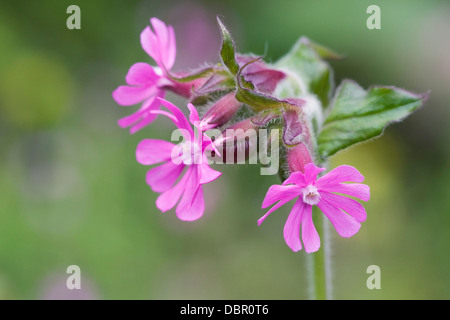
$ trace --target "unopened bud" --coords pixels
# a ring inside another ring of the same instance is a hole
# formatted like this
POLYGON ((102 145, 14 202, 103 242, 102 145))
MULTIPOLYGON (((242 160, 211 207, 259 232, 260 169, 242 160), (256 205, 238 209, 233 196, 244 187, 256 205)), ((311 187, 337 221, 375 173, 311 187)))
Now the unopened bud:
MULTIPOLYGON (((269 68, 262 60, 258 60, 249 64, 244 70, 243 75, 246 80, 251 82, 255 86, 258 91, 268 93, 272 93, 276 88, 279 82, 285 78, 286 74, 279 70, 269 68)), ((252 56, 237 55, 236 59, 240 66, 241 67, 247 63, 248 63, 256 58, 252 56)))
POLYGON ((220 137, 214 142, 221 154, 224 163, 244 163, 250 156, 250 154, 257 151, 258 127, 250 118, 239 122, 229 127, 222 132, 222 136, 220 137))
POLYGON ((170 79, 164 79, 164 81, 160 85, 162 89, 171 91, 176 94, 186 98, 189 98, 193 96, 193 94, 197 88, 201 87, 205 81, 204 77, 187 82, 180 82, 170 79))
POLYGON ((223 125, 233 118, 239 109, 243 105, 235 97, 235 92, 231 92, 218 100, 206 113, 202 119, 200 126, 205 130, 214 128, 219 127, 223 125))
POLYGON ((310 138, 309 129, 307 123, 304 118, 304 116, 300 107, 295 108, 297 109, 285 110, 283 112, 284 123, 283 132, 283 141, 286 146, 292 147, 302 142, 309 144, 310 138))
POLYGON ((289 169, 291 173, 297 171, 304 173, 304 168, 306 164, 313 162, 310 152, 307 147, 304 143, 300 143, 295 146, 291 148, 287 148, 287 162, 289 169))

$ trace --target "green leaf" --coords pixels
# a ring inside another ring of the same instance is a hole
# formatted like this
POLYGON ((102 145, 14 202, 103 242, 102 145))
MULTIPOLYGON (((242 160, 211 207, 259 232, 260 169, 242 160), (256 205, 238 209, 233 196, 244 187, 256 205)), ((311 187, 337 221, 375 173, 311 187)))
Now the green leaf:
POLYGON ((339 54, 332 50, 324 46, 314 42, 310 40, 307 41, 309 41, 309 45, 314 49, 321 58, 331 60, 341 60, 345 58, 343 55, 339 54))
POLYGON ((190 72, 182 76, 177 76, 173 75, 168 71, 166 71, 167 76, 171 79, 178 82, 183 83, 187 83, 201 78, 205 78, 216 73, 220 71, 220 68, 216 66, 207 66, 190 72))
POLYGON ((222 46, 220 51, 220 55, 224 64, 233 75, 237 74, 239 70, 239 66, 235 58, 235 44, 229 32, 222 22, 218 16, 217 18, 218 23, 222 34, 222 46))
POLYGON ((302 82, 300 86, 304 91, 315 94, 321 102, 323 107, 328 106, 329 100, 333 86, 333 75, 332 70, 328 64, 321 57, 337 59, 342 57, 332 51, 320 45, 313 43, 306 37, 301 37, 289 52, 275 63, 275 67, 280 68, 289 74, 293 74, 298 80, 302 82))
POLYGON ((319 155, 323 158, 330 156, 341 150, 346 148, 356 143, 362 142, 381 135, 385 127, 392 122, 400 121, 421 106, 427 98, 428 94, 417 94, 409 92, 405 90, 393 87, 382 87, 378 86, 370 88, 366 91, 356 83, 350 80, 345 80, 336 91, 334 103, 321 131, 318 138, 318 149, 319 155))

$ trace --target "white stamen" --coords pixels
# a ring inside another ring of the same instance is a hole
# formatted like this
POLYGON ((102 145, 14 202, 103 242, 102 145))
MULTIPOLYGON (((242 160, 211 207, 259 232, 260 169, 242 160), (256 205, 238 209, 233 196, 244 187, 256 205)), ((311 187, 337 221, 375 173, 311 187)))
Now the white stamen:
POLYGON ((182 143, 181 150, 182 154, 180 154, 181 161, 186 165, 199 164, 202 158, 200 147, 197 143, 193 143, 189 141, 182 143))
POLYGON ((154 66, 153 69, 156 75, 161 76, 163 75, 163 72, 161 68, 154 66))
POLYGON ((316 187, 312 185, 308 185, 307 187, 303 188, 303 202, 310 205, 316 205, 320 200, 320 195, 316 187))

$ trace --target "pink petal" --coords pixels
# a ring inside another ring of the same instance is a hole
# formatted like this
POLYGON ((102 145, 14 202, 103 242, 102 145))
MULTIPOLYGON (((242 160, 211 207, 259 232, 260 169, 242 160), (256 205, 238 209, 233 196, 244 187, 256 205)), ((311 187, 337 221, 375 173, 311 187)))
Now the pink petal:
POLYGON ((152 26, 156 36, 158 39, 160 43, 168 43, 169 34, 168 33, 167 27, 165 23, 159 19, 155 17, 154 17, 150 19, 150 22, 152 26))
POLYGON ((162 69, 166 68, 169 69, 169 67, 166 67, 166 58, 165 58, 168 54, 169 48, 168 43, 169 45, 169 33, 166 24, 157 18, 151 18, 150 21, 157 39, 157 49, 159 57, 156 61, 161 67, 162 69))
POLYGON ((295 171, 297 172, 292 172, 288 178, 283 182, 283 185, 291 184, 295 184, 300 187, 302 188, 306 186, 307 184, 305 177, 303 173, 299 171, 295 171))
POLYGON ((140 111, 138 111, 128 116, 122 118, 118 120, 118 125, 123 128, 129 127, 130 126, 140 120, 142 116, 142 112, 140 111))
MULTIPOLYGON (((204 155, 206 158, 207 159, 205 151, 215 151, 220 158, 221 154, 215 144, 210 137, 204 134, 203 133, 202 140, 202 150, 204 153, 204 155)), ((207 129, 203 128, 203 130, 209 130, 207 129)), ((214 140, 217 141, 219 140, 214 140)))
POLYGON ((290 248, 295 252, 301 250, 302 246, 299 235, 300 231, 300 226, 302 219, 303 212, 305 211, 306 207, 311 206, 307 205, 299 198, 294 205, 285 224, 283 232, 284 237, 285 241, 290 248))
POLYGON ((263 201, 262 208, 265 208, 271 205, 277 201, 283 200, 290 199, 289 201, 298 196, 301 194, 301 188, 295 185, 272 185, 269 189, 263 201))
POLYGON ((312 206, 305 204, 305 208, 303 212, 302 219, 302 239, 306 252, 309 253, 317 251, 320 247, 320 238, 318 233, 313 223, 312 216, 312 206))
POLYGON ((177 184, 172 188, 166 191, 159 196, 156 201, 156 205, 161 212, 166 212, 174 207, 180 198, 183 193, 185 192, 188 182, 190 178, 191 172, 192 171, 188 170, 177 184))
POLYGON ((136 158, 139 163, 145 165, 151 165, 163 162, 169 161, 171 159, 171 155, 172 149, 176 146, 173 143, 162 140, 148 139, 143 139, 138 145, 136 151, 136 158))
POLYGON ((112 94, 115 101, 120 105, 124 106, 128 106, 136 104, 155 95, 156 88, 152 86, 135 87, 127 86, 119 86, 112 94))
POLYGON ((350 198, 345 197, 331 193, 322 191, 320 193, 321 197, 325 198, 328 202, 334 206, 343 210, 353 217, 357 222, 363 222, 366 220, 367 216, 366 212, 363 206, 358 202, 350 198))
POLYGON ((309 184, 313 184, 316 182, 318 174, 327 169, 318 167, 313 163, 308 163, 310 164, 305 165, 305 179, 308 185, 309 184))
POLYGON ((152 18, 150 21, 154 31, 154 33, 148 25, 141 34, 141 44, 143 49, 152 57, 162 70, 167 70, 171 69, 174 63, 176 54, 176 49, 175 34, 172 26, 166 26, 166 24, 157 18, 152 18))
POLYGON ((193 140, 194 136, 194 133, 192 127, 181 110, 173 104, 170 102, 164 99, 158 97, 159 102, 168 109, 169 109, 176 118, 178 122, 174 122, 175 124, 178 128, 187 130, 190 134, 190 137, 185 137, 189 140, 193 140))
POLYGON ((170 189, 177 180, 183 171, 184 165, 176 165, 169 161, 148 171, 146 176, 146 180, 147 184, 151 187, 154 192, 162 193, 170 189))
POLYGON ((208 160, 206 154, 204 154, 203 157, 202 162, 199 166, 200 184, 205 184, 213 181, 219 177, 222 173, 211 168, 208 162, 208 160))
POLYGON ((165 66, 167 70, 170 70, 173 66, 175 61, 176 55, 176 41, 175 34, 174 30, 172 26, 168 27, 169 36, 167 53, 165 62, 165 66))
POLYGON ((161 61, 159 44, 158 40, 156 36, 152 31, 148 25, 141 33, 140 37, 141 45, 144 51, 151 57, 159 64, 158 62, 161 61))
MULTIPOLYGON (((190 166, 188 169, 189 174, 189 178, 187 178, 186 188, 176 210, 177 215, 181 220, 185 220, 190 219, 192 214, 196 215, 195 214, 196 210, 192 211, 191 207, 197 199, 197 191, 201 186, 199 183, 198 175, 197 166, 190 166)), ((196 203, 197 207, 200 204, 196 203)), ((203 195, 200 196, 203 197, 203 195)))
MULTIPOLYGON (((130 131, 132 134, 154 121, 157 117, 157 114, 153 114, 152 111, 158 109, 160 105, 160 101, 155 98, 157 97, 153 97, 146 100, 142 105, 139 110, 132 114, 126 117, 122 118, 118 121, 119 126, 123 128, 131 126, 130 131), (133 126, 131 125, 136 124, 133 126)), ((160 95, 164 96, 165 92, 161 91, 157 91, 156 95, 160 96, 160 95)))
POLYGON ((153 67, 146 63, 139 62, 132 65, 129 70, 126 76, 126 81, 128 85, 133 86, 155 86, 160 76, 157 75, 154 70, 153 67))
POLYGON ((338 183, 340 184, 333 185, 329 185, 318 187, 319 192, 320 191, 324 191, 331 192, 340 193, 355 197, 364 201, 368 201, 370 198, 370 188, 368 185, 355 183, 348 184, 344 183, 338 183))
MULTIPOLYGON (((270 205, 277 200, 275 199, 279 198, 279 202, 272 207, 267 213, 258 220, 258 226, 273 212, 281 207, 298 196, 300 192, 298 186, 283 186, 286 187, 290 187, 290 190, 285 190, 280 193, 275 188, 271 191, 269 188, 269 190, 263 203, 262 209, 270 205), (270 191, 272 195, 268 195, 270 191), (266 198, 269 196, 271 198, 266 198)), ((271 188, 277 186, 275 185, 271 187, 271 188)))
POLYGON ((318 205, 318 206, 331 222, 339 235, 343 237, 351 237, 359 231, 361 224, 352 217, 348 215, 328 201, 327 201, 326 197, 322 197, 318 205))
POLYGON ((199 115, 197 109, 190 103, 187 104, 188 108, 190 111, 189 119, 190 123, 196 126, 199 125, 199 115))
POLYGON ((176 52, 175 34, 172 26, 166 26, 166 24, 157 18, 151 18, 150 21, 157 37, 159 46, 159 51, 160 59, 159 64, 162 64, 167 70, 171 69, 174 63, 176 52))
POLYGON ((174 123, 178 121, 177 120, 176 117, 171 114, 171 113, 161 110, 150 110, 152 111, 148 111, 152 114, 157 115, 163 115, 167 117, 173 121, 174 123))
POLYGON ((278 209, 282 206, 289 202, 290 201, 295 198, 294 196, 292 199, 287 199, 281 200, 275 205, 264 215, 257 221, 259 227, 264 221, 270 214, 278 209))
POLYGON ((188 208, 184 207, 182 208, 180 207, 181 201, 177 208, 176 212, 177 216, 180 220, 187 221, 193 221, 199 219, 204 214, 205 205, 202 186, 200 185, 197 190, 193 196, 193 200, 191 200, 191 206, 188 208))
POLYGON ((140 121, 130 128, 130 133, 133 134, 153 122, 157 117, 157 114, 145 113, 140 121))
POLYGON ((337 184, 343 182, 364 182, 364 176, 355 168, 351 166, 347 165, 341 165, 326 174, 317 180, 316 185, 318 188, 324 186, 337 184))

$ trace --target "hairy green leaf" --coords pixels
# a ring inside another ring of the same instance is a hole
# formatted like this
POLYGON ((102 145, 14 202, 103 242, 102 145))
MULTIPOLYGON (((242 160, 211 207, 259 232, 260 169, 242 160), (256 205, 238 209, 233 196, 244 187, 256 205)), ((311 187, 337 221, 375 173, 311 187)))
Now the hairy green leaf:
POLYGON ((275 63, 275 67, 280 68, 290 74, 300 83, 300 90, 307 91, 302 93, 313 93, 318 97, 324 108, 328 105, 331 92, 333 88, 333 75, 332 70, 328 64, 321 57, 336 59, 342 57, 320 45, 313 43, 306 37, 301 37, 296 43, 289 52, 275 63))
POLYGON ((199 69, 188 72, 180 76, 181 75, 173 75, 168 71, 166 71, 166 73, 170 79, 182 83, 187 83, 201 78, 205 78, 214 74, 220 71, 220 68, 216 66, 208 66, 199 69))
POLYGON ((384 129, 389 123, 401 120, 420 107, 427 98, 428 94, 415 94, 399 88, 378 86, 369 88, 367 91, 354 82, 349 80, 345 80, 336 91, 331 111, 325 121, 318 138, 318 149, 319 155, 323 158, 330 156, 341 150, 346 148, 356 143, 362 142, 381 135, 384 129))
POLYGON ((235 58, 235 44, 229 32, 225 26, 219 18, 217 18, 218 23, 222 34, 222 46, 220 51, 220 55, 224 64, 233 75, 237 74, 239 70, 239 66, 235 58))

